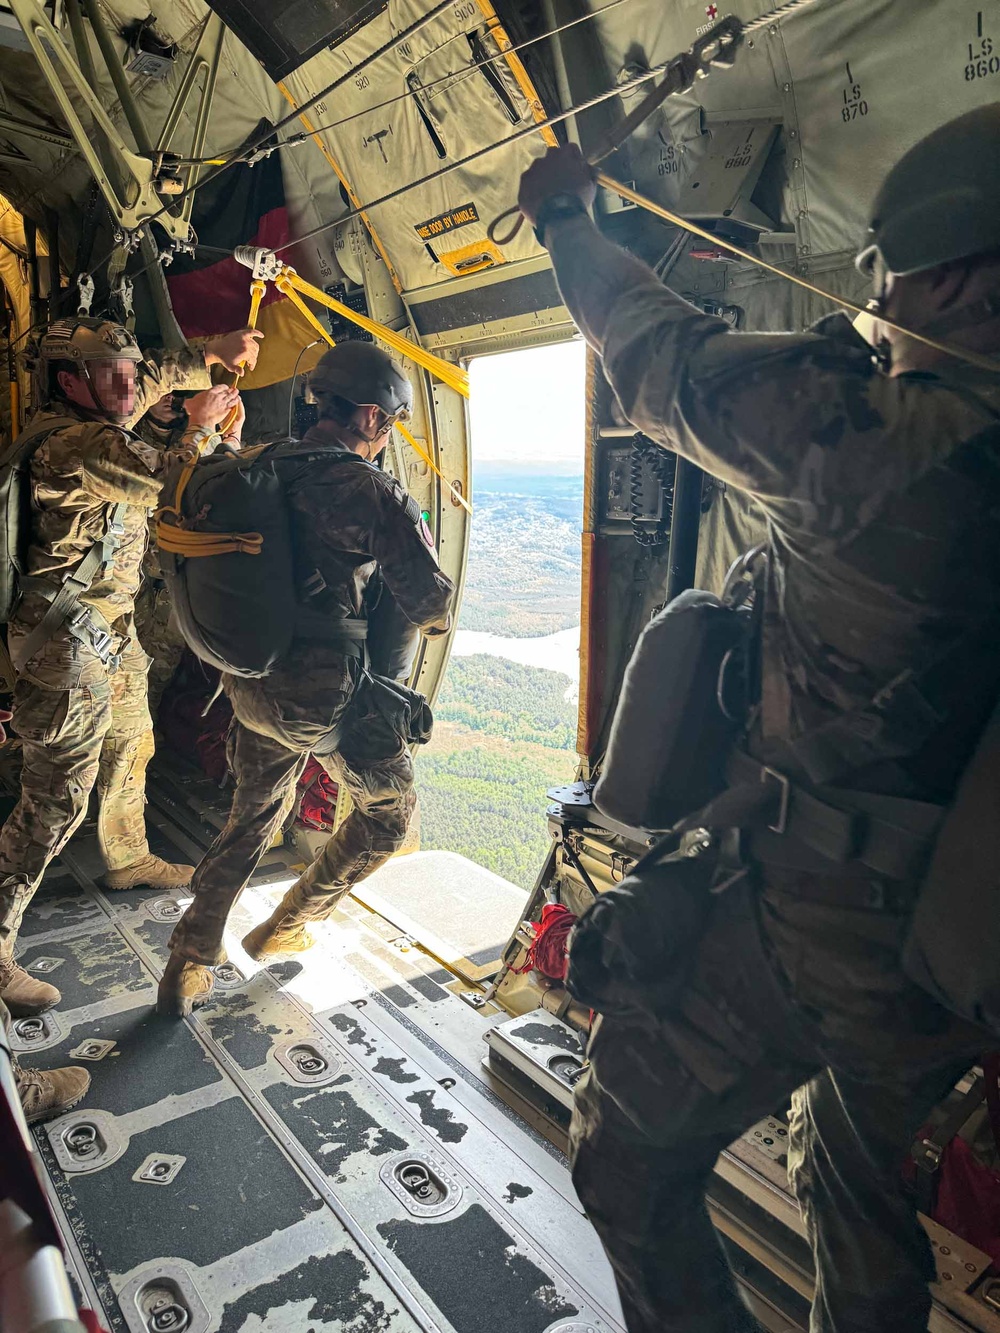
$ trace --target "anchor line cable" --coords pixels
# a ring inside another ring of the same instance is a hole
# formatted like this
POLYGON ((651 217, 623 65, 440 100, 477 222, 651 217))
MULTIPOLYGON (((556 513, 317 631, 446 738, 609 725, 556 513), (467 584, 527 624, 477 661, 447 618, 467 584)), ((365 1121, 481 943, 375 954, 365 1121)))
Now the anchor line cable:
POLYGON ((536 122, 479 149, 420 178, 345 213, 276 248, 275 253, 281 253, 346 223, 409 192, 473 163, 493 152, 516 143, 545 129, 561 124, 567 120, 609 100, 624 95, 655 78, 668 67, 665 63, 656 66, 542 121, 536 122))
MULTIPOLYGON (((258 148, 291 124, 297 122, 302 114, 336 91, 397 47, 416 35, 453 5, 453 0, 440 0, 434 7, 359 61, 325 88, 313 95, 293 111, 243 145, 237 157, 225 161, 195 182, 190 184, 142 222, 143 228, 168 213, 197 189, 212 182, 231 167, 243 161, 258 148)), ((114 254, 119 247, 115 246, 105 257, 92 267, 92 271, 101 268, 114 254)))

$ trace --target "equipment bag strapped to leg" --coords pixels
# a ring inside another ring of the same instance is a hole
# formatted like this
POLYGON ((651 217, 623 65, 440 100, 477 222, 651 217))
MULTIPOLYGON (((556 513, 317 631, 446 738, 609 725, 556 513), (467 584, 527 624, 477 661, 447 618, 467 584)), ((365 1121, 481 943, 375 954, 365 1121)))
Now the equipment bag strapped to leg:
MULTIPOLYGON (((201 660, 229 674, 250 678, 266 676, 287 653, 301 619, 307 614, 300 605, 287 485, 296 466, 319 460, 369 466, 351 452, 298 447, 294 442, 282 442, 255 450, 174 464, 165 477, 155 528, 161 568, 179 628, 188 646, 201 660)), ((364 637, 362 622, 355 635, 347 633, 355 623, 329 621, 329 637, 364 637)), ((320 636, 320 616, 311 612, 310 637, 320 636)))

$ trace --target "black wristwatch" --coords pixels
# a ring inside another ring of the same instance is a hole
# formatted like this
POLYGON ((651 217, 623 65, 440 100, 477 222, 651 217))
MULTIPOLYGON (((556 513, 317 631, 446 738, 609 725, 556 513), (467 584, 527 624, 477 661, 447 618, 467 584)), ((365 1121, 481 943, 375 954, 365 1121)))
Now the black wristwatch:
POLYGON ((544 238, 547 227, 555 221, 587 214, 587 209, 579 195, 572 193, 557 193, 544 200, 538 212, 534 227, 534 234, 540 245, 545 246, 544 238))

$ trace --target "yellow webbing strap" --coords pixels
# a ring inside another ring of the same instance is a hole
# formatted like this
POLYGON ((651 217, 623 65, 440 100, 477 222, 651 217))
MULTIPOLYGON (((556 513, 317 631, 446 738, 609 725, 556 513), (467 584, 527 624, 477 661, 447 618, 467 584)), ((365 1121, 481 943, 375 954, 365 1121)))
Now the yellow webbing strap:
MULTIPOLYGON (((256 329, 261 304, 266 291, 266 282, 256 278, 251 281, 250 288, 250 305, 247 323, 247 328, 256 329)), ((230 411, 221 426, 221 432, 224 436, 231 430, 238 416, 239 408, 237 404, 230 411)), ((237 373, 236 382, 245 373, 246 363, 242 362, 237 373)))
POLYGON ((405 358, 415 363, 465 398, 469 397, 469 375, 460 367, 428 351, 399 333, 357 312, 304 280, 292 270, 286 269, 286 273, 291 283, 298 292, 323 305, 362 328, 405 358))
POLYGON ((315 313, 304 302, 292 284, 291 277, 287 272, 282 272, 275 280, 275 286, 298 310, 306 320, 329 346, 335 346, 335 341, 329 331, 315 313))
MULTIPOLYGON (((289 299, 321 337, 331 346, 335 346, 335 340, 319 318, 304 302, 296 289, 300 284, 296 278, 293 286, 294 275, 288 272, 284 272, 275 279, 275 285, 279 291, 289 299)), ((471 514, 473 510, 469 502, 443 474, 426 451, 420 446, 406 426, 400 422, 395 422, 396 427, 406 441, 448 489, 455 500, 471 514)))
POLYGON ((186 463, 180 474, 172 504, 161 506, 155 513, 155 527, 157 544, 162 550, 190 558, 235 553, 260 555, 263 545, 263 536, 259 533, 200 533, 185 529, 180 505, 196 465, 196 460, 186 463))
POLYGON ((455 501, 467 510, 470 515, 474 512, 472 506, 466 498, 451 482, 446 479, 435 464, 427 451, 420 445, 403 422, 397 422, 396 426, 404 439, 433 472, 444 482, 455 501))

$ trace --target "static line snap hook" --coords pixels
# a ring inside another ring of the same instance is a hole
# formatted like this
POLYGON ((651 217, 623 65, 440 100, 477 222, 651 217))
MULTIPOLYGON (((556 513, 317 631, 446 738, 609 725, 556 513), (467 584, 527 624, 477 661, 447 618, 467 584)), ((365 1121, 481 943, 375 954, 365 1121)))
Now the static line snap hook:
POLYGON ((77 314, 84 317, 89 316, 94 298, 95 292, 95 285, 93 277, 87 273, 83 273, 77 278, 78 296, 78 305, 77 314))

